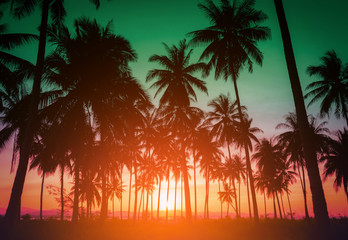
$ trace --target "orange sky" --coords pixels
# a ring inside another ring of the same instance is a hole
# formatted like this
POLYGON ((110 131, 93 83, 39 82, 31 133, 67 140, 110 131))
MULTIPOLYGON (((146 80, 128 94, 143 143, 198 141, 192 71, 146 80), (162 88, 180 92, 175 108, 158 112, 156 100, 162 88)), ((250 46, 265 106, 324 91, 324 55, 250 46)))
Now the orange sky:
MULTIPOLYGON (((333 178, 329 178, 324 184, 324 188, 330 216, 348 216, 348 209, 347 200, 342 188, 336 193, 332 186, 333 178)), ((0 155, 1 166, 0 173, 0 208, 6 208, 7 206, 15 173, 9 174, 10 164, 10 149, 6 148, 0 155)), ((38 175, 36 169, 28 173, 24 189, 22 200, 22 206, 28 208, 39 209, 39 203, 41 179, 38 175)), ((300 183, 298 182, 289 187, 292 192, 290 196, 292 208, 295 213, 295 217, 300 217, 304 215, 303 198, 300 183)), ((211 183, 210 188, 209 209, 211 213, 218 213, 214 216, 219 216, 220 212, 220 203, 218 200, 218 183, 211 183)), ((197 185, 198 212, 202 213, 203 211, 205 188, 205 182, 201 175, 198 174, 197 185)), ((44 194, 44 202, 43 206, 44 210, 55 209, 59 208, 53 197, 49 195, 45 187, 44 194)), ((241 203, 242 215, 248 216, 248 205, 246 191, 246 187, 242 184, 241 195, 241 203)), ((123 211, 127 211, 128 207, 128 192, 129 174, 125 169, 123 181, 126 186, 126 191, 123 195, 123 211)), ((160 210, 165 210, 166 203, 167 181, 163 181, 162 184, 160 210)), ((59 179, 58 174, 46 178, 45 186, 52 184, 59 187, 59 179)), ((174 197, 174 180, 171 180, 170 187, 170 191, 169 210, 173 209, 174 197)), ((262 217, 264 214, 264 210, 263 195, 257 194, 259 213, 262 217)), ((193 179, 191 178, 190 183, 191 187, 190 189, 192 209, 194 213, 194 202, 193 179)), ((308 204, 310 215, 313 217, 311 197, 308 182, 308 204)), ((180 212, 180 183, 178 183, 177 202, 177 208, 180 212)), ((272 202, 270 199, 267 203, 267 211, 271 216, 273 212, 272 202)), ((158 192, 156 189, 153 199, 154 202, 153 207, 157 210, 157 202, 158 192)), ((284 202, 285 212, 289 211, 288 204, 284 195, 284 202)), ((115 208, 119 212, 119 201, 115 200, 115 208)), ((223 216, 226 216, 226 206, 224 203, 223 208, 223 216)), ((72 178, 68 178, 64 181, 68 184, 72 182, 72 178)), ((133 208, 134 195, 132 195, 131 211, 133 208)), ((109 204, 109 210, 111 210, 111 201, 109 204)), ((230 206, 230 215, 233 211, 230 206)), ((65 186, 70 188, 71 184, 65 186)), ((190 175, 193 176, 193 171, 190 175)), ((139 193, 138 198, 141 198, 139 193)))

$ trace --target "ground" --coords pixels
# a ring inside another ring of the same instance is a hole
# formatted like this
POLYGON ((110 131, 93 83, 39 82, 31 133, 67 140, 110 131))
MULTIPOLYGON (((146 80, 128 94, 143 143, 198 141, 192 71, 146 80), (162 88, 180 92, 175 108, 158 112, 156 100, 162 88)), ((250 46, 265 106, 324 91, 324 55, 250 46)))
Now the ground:
MULTIPOLYGON (((54 240, 58 239, 71 240, 79 239, 83 240, 102 239, 148 239, 152 240, 163 239, 169 240, 180 239, 212 239, 216 240, 221 239, 265 239, 269 240, 276 239, 294 239, 298 240, 305 239, 324 239, 323 236, 316 227, 314 220, 307 221, 303 220, 261 220, 259 225, 248 219, 242 219, 238 220, 209 220, 205 221, 201 220, 190 224, 183 222, 154 222, 150 221, 133 223, 132 221, 108 220, 104 222, 96 221, 81 222, 76 224, 67 221, 61 222, 54 220, 41 221, 35 220, 22 221, 17 225, 16 230, 10 239, 31 239, 35 240, 44 239, 54 240)), ((348 218, 331 219, 332 233, 330 239, 348 239, 348 218)))

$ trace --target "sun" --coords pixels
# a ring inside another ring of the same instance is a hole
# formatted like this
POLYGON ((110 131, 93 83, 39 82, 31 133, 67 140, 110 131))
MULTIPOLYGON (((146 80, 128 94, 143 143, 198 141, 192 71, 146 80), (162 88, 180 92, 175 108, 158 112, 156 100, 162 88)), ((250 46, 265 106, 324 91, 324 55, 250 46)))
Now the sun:
MULTIPOLYGON (((160 211, 166 211, 166 210, 168 206, 168 210, 174 210, 175 196, 175 190, 170 187, 168 202, 167 199, 167 189, 161 189, 160 200, 160 205, 159 207, 160 211)), ((181 192, 179 186, 177 190, 176 205, 176 209, 179 210, 181 209, 181 192)), ((157 194, 154 194, 154 204, 156 207, 157 209, 158 199, 158 190, 157 192, 156 190, 157 194)))

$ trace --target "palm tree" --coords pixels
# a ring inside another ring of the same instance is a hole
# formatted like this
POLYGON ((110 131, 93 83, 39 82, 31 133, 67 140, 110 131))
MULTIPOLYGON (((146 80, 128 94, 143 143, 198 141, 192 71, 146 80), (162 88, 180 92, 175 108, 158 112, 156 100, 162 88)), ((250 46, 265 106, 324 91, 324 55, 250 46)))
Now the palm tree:
MULTIPOLYGON (((47 0, 37 0, 33 1, 29 0, 21 1, 14 0, 13 14, 17 17, 20 18, 27 14, 33 13, 36 4, 41 6, 41 18, 40 29, 39 44, 32 90, 31 95, 32 96, 30 105, 27 111, 28 113, 28 118, 26 121, 26 126, 24 130, 23 142, 23 146, 20 151, 20 155, 18 169, 13 185, 9 204, 5 216, 5 225, 8 226, 9 231, 11 231, 16 220, 16 216, 18 215, 18 207, 20 203, 29 159, 30 149, 33 139, 33 125, 35 124, 35 120, 39 103, 41 83, 42 73, 44 68, 44 64, 46 41, 46 37, 49 13, 51 13, 52 22, 57 25, 62 22, 66 14, 62 0, 51 1, 47 0)), ((99 4, 99 0, 94 0, 92 1, 98 8, 99 4)))
POLYGON ((204 210, 205 216, 208 220, 209 218, 209 184, 211 180, 211 175, 213 175, 213 170, 216 165, 216 162, 219 162, 223 155, 222 151, 220 149, 219 150, 220 146, 217 141, 213 141, 213 136, 208 133, 210 132, 206 132, 205 134, 201 136, 200 141, 199 147, 196 152, 198 159, 201 172, 205 178, 206 182, 206 192, 204 210))
POLYGON ((226 202, 227 204, 227 213, 226 217, 228 217, 228 211, 230 204, 234 209, 233 203, 233 198, 235 198, 235 189, 231 188, 227 183, 224 183, 224 191, 218 192, 219 197, 218 198, 222 203, 226 202))
POLYGON ((347 93, 348 89, 348 65, 344 66, 341 59, 337 56, 335 51, 333 50, 324 53, 326 55, 321 58, 322 64, 318 66, 310 66, 306 69, 310 76, 317 75, 321 80, 310 83, 305 89, 310 91, 303 97, 307 98, 312 97, 311 101, 308 104, 308 106, 321 99, 322 99, 320 110, 320 116, 323 117, 326 115, 329 116, 331 109, 335 107, 334 113, 337 118, 343 117, 346 121, 348 128, 348 97, 347 93))
POLYGON ((148 81, 158 77, 158 80, 150 86, 157 89, 155 97, 162 91, 164 92, 160 100, 160 107, 165 119, 165 121, 172 130, 173 136, 181 140, 178 145, 180 154, 180 162, 183 173, 185 193, 186 215, 186 219, 190 222, 192 216, 189 189, 189 185, 186 161, 185 156, 185 150, 188 145, 184 140, 185 132, 188 132, 188 128, 190 120, 194 112, 198 112, 197 109, 190 107, 190 103, 192 100, 196 101, 197 99, 193 86, 206 93, 207 93, 205 82, 191 75, 206 68, 206 64, 200 63, 190 64, 189 61, 192 53, 192 49, 189 50, 185 40, 180 42, 178 47, 174 45, 171 48, 164 44, 168 56, 164 56, 154 55, 150 57, 149 61, 158 63, 166 69, 155 69, 148 72, 146 79, 148 81))
POLYGON ((337 138, 338 136, 338 140, 333 142, 328 153, 323 155, 320 159, 321 162, 325 161, 324 168, 324 180, 329 176, 335 174, 334 186, 337 192, 339 187, 343 184, 344 190, 348 200, 348 166, 347 162, 348 158, 348 132, 346 128, 342 131, 338 131, 337 138))
POLYGON ((274 0, 276 10, 280 27, 283 43, 285 56, 292 90, 296 110, 296 114, 298 118, 300 136, 303 144, 304 154, 306 160, 305 162, 307 169, 312 195, 313 207, 315 217, 323 232, 329 232, 329 219, 326 202, 321 180, 314 147, 312 146, 311 137, 309 133, 309 124, 307 119, 307 115, 304 102, 302 90, 298 74, 294 55, 289 31, 283 6, 282 0, 274 0))
MULTIPOLYGON (((233 82, 241 125, 244 124, 237 84, 237 79, 241 70, 245 65, 251 73, 253 69, 253 60, 260 65, 262 64, 263 55, 256 45, 257 41, 262 40, 266 40, 270 34, 269 28, 259 25, 268 18, 262 11, 258 11, 254 9, 255 0, 247 0, 240 3, 221 0, 220 5, 215 5, 212 0, 207 0, 206 5, 200 4, 198 5, 204 12, 209 19, 212 25, 204 29, 188 33, 194 38, 190 41, 194 44, 203 43, 208 45, 201 55, 201 59, 209 59, 208 66, 215 67, 215 78, 217 79, 222 75, 226 81, 230 77, 233 82)), ((247 168, 249 176, 253 203, 254 215, 255 220, 258 221, 258 214, 256 198, 248 148, 245 142, 245 151, 247 168)))
POLYGON ((75 36, 69 33, 68 29, 64 25, 59 29, 53 27, 49 29, 49 33, 50 41, 57 45, 57 50, 48 58, 48 64, 53 70, 49 76, 51 81, 66 91, 67 93, 54 104, 52 108, 58 108, 57 112, 69 110, 61 106, 73 106, 77 103, 81 103, 81 107, 85 109, 93 118, 93 126, 98 132, 100 136, 100 145, 103 157, 99 158, 102 184, 102 193, 101 216, 103 220, 107 215, 107 196, 106 192, 107 168, 110 159, 112 146, 117 140, 123 136, 126 130, 132 132, 135 124, 134 122, 139 122, 142 118, 137 107, 142 101, 145 105, 150 102, 147 95, 138 83, 131 75, 128 63, 136 59, 136 55, 129 42, 121 36, 114 35, 111 31, 111 22, 106 27, 102 27, 96 22, 83 18, 75 21, 75 36), (93 64, 93 68, 89 67, 93 64), (101 75, 105 77, 100 78, 101 75))
MULTIPOLYGON (((122 196, 122 194, 125 190, 124 188, 125 186, 122 181, 118 178, 117 177, 113 177, 108 185, 107 193, 109 197, 110 195, 112 200, 112 205, 113 217, 114 219, 114 200, 115 196, 118 200, 121 200, 122 196)), ((120 217, 121 215, 122 207, 121 209, 120 207, 120 217)))
MULTIPOLYGON (((303 148, 301 141, 298 124, 298 121, 295 113, 288 113, 285 117, 285 122, 277 125, 275 129, 283 128, 289 130, 282 133, 275 138, 278 140, 278 144, 283 150, 284 154, 288 157, 288 161, 292 164, 293 168, 298 171, 304 199, 305 214, 305 218, 309 219, 307 203, 306 177, 304 169, 305 167, 305 162, 303 148)), ((316 152, 319 156, 322 152, 327 152, 327 147, 331 141, 328 135, 331 132, 324 126, 328 123, 326 121, 316 124, 316 120, 313 116, 309 116, 310 125, 310 129, 312 137, 312 140, 315 146, 316 152)))

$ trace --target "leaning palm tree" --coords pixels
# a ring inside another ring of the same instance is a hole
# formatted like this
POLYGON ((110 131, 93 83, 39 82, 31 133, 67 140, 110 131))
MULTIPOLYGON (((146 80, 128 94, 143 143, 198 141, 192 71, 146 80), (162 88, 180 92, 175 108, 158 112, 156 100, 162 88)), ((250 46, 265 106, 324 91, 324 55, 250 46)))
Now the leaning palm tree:
POLYGON ((168 47, 165 43, 164 46, 167 52, 167 56, 154 55, 150 57, 149 61, 158 63, 165 68, 150 70, 146 78, 147 82, 157 77, 158 80, 150 86, 153 88, 158 88, 155 94, 155 98, 160 92, 164 91, 160 101, 160 107, 162 110, 166 122, 172 130, 173 135, 181 141, 178 145, 180 153, 180 158, 181 169, 183 173, 185 194, 186 218, 190 222, 192 217, 191 208, 187 164, 185 157, 185 150, 188 145, 185 141, 185 132, 188 132, 188 128, 191 116, 195 115, 198 111, 190 106, 191 101, 196 101, 197 99, 194 89, 195 88, 207 93, 205 82, 193 76, 194 73, 202 71, 206 68, 206 64, 200 62, 198 63, 190 64, 190 60, 193 50, 189 49, 185 41, 180 41, 179 46, 168 47))
POLYGON ((303 146, 305 159, 312 195, 313 208, 315 216, 323 232, 329 232, 329 218, 326 201, 318 166, 315 150, 313 146, 309 132, 309 124, 307 118, 307 114, 304 102, 303 95, 293 50, 289 31, 283 6, 282 0, 274 0, 276 10, 280 27, 283 42, 284 50, 291 86, 297 115, 299 124, 299 131, 303 146))
MULTIPOLYGON (((212 0, 207 0, 205 5, 201 4, 198 5, 204 12, 209 19, 212 25, 204 29, 189 33, 193 38, 190 42, 196 45, 201 43, 208 44, 208 45, 201 55, 201 59, 209 59, 208 66, 215 67, 215 78, 217 79, 222 75, 226 81, 229 77, 233 82, 239 112, 240 122, 243 126, 244 121, 241 107, 237 84, 237 79, 241 70, 246 66, 251 73, 253 69, 253 61, 260 65, 262 64, 263 55, 256 45, 257 41, 266 40, 270 35, 270 29, 260 24, 268 18, 262 11, 254 10, 255 0, 248 0, 238 3, 236 0, 231 3, 229 1, 221 0, 220 5, 215 5, 212 0)), ((254 215, 255 220, 258 221, 258 214, 256 197, 248 147, 245 142, 244 146, 245 150, 247 168, 250 180, 251 190, 253 203, 254 215)))
POLYGON ((324 168, 324 180, 329 176, 335 174, 334 186, 337 192, 339 187, 343 184, 344 191, 348 200, 348 166, 347 162, 348 158, 348 132, 345 128, 343 131, 338 131, 338 140, 333 142, 328 153, 323 155, 320 159, 321 162, 325 161, 324 168))
POLYGON ((307 98, 312 97, 311 101, 307 104, 309 106, 318 101, 322 99, 320 110, 320 116, 323 117, 327 115, 328 117, 332 109, 334 106, 334 113, 337 118, 343 117, 346 121, 347 126, 348 128, 348 97, 347 93, 348 89, 348 65, 344 65, 341 59, 337 56, 335 50, 327 51, 325 55, 321 58, 322 64, 315 66, 310 66, 306 69, 310 76, 318 76, 321 80, 310 83, 305 89, 310 91, 303 97, 307 98))
MULTIPOLYGON (((5 225, 8 226, 9 231, 11 231, 16 220, 16 216, 18 215, 18 207, 20 203, 29 159, 30 149, 33 139, 33 125, 35 124, 35 120, 39 103, 42 75, 44 68, 44 64, 46 41, 46 37, 49 14, 50 12, 52 21, 55 24, 61 24, 66 14, 62 0, 51 1, 47 0, 27 0, 23 1, 15 0, 12 2, 13 6, 13 14, 20 19, 22 17, 33 12, 37 4, 41 7, 41 16, 39 44, 33 83, 31 95, 32 96, 30 105, 27 110, 29 116, 26 122, 23 139, 23 146, 20 152, 18 170, 13 185, 10 199, 5 216, 5 225)), ((90 0, 98 7, 99 7, 100 0, 90 0)))

